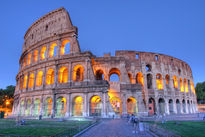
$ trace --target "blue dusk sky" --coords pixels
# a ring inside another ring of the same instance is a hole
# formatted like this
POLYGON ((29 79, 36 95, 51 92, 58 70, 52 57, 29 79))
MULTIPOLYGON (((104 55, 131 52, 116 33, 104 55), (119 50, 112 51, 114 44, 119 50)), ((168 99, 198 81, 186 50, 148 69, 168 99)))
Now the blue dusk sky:
POLYGON ((63 7, 69 12, 73 25, 77 26, 79 31, 79 36, 78 38, 82 52, 83 51, 89 50, 97 56, 101 56, 105 53, 111 52, 113 56, 116 50, 131 50, 153 52, 170 55, 180 59, 188 63, 192 69, 195 83, 205 81, 205 0, 123 0, 103 0, 101 1, 95 0, 17 0, 1 0, 0 3, 0 42, 0 53, 0 88, 4 88, 9 85, 16 85, 15 77, 19 69, 19 59, 22 51, 23 39, 25 33, 32 23, 42 16, 55 9, 63 7))

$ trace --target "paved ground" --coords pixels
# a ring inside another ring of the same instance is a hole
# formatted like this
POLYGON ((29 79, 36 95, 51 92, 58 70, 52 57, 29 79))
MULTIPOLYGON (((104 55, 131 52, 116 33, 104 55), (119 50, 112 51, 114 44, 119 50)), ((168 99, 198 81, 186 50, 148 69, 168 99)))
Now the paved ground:
POLYGON ((132 133, 134 132, 134 128, 133 128, 132 124, 126 122, 126 120, 116 119, 114 120, 104 120, 99 124, 93 127, 79 137, 153 137, 148 132, 140 133, 132 133))

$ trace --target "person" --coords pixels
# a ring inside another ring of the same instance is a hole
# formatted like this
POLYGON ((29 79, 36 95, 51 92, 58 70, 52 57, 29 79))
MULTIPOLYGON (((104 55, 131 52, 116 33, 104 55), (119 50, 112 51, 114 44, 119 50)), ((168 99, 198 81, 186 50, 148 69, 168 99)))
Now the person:
POLYGON ((140 119, 136 116, 134 116, 133 121, 134 129, 133 133, 137 133, 138 131, 137 132, 139 120, 140 119))
POLYGON ((205 115, 204 113, 203 120, 205 120, 205 115))

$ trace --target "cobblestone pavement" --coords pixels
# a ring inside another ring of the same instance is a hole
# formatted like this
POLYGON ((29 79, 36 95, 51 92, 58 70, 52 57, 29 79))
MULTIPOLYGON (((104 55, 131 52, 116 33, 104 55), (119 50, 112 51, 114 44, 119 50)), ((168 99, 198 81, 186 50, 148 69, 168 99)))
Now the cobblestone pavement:
POLYGON ((134 128, 133 128, 132 124, 128 123, 127 122, 126 120, 116 119, 114 120, 104 120, 99 124, 93 127, 86 132, 81 135, 80 137, 152 137, 152 135, 147 132, 139 133, 132 133, 134 132, 134 128))

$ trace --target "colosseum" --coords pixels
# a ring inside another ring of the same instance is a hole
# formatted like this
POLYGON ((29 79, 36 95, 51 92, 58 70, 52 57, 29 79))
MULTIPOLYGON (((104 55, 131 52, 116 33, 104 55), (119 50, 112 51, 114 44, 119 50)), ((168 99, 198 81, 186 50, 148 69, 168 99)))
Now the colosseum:
POLYGON ((136 114, 142 116, 163 115, 182 114, 195 113, 198 111, 192 73, 190 66, 185 62, 174 57, 157 53, 132 51, 116 51, 114 56, 105 53, 103 57, 97 57, 89 51, 81 51, 78 40, 78 29, 72 23, 68 13, 64 8, 59 8, 45 15, 32 24, 25 34, 22 54, 19 61, 20 66, 19 71, 16 77, 16 86, 14 98, 13 115, 33 117, 43 116, 44 118, 48 117, 55 118, 62 117, 66 118, 71 117, 99 117, 106 118, 115 116, 117 117, 128 114, 136 114))

